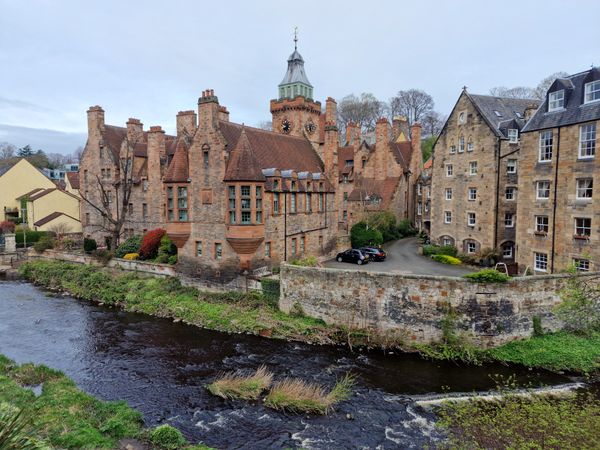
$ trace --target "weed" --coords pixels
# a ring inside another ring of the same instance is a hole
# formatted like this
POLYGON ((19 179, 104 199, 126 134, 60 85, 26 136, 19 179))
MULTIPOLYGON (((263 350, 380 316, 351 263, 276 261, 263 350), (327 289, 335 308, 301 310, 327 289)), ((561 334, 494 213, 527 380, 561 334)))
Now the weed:
POLYGON ((252 400, 256 400, 262 392, 269 388, 272 382, 273 376, 264 366, 260 366, 252 375, 244 375, 238 372, 225 374, 206 387, 214 395, 226 398, 252 400))

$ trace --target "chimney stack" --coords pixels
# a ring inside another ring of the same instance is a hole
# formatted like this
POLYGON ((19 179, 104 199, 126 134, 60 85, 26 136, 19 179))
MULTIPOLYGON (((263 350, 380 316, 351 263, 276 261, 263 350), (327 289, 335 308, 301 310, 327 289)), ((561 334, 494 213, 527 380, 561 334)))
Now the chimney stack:
POLYGON ((346 126, 346 145, 351 146, 357 147, 360 145, 361 131, 360 126, 353 122, 349 122, 346 126))
POLYGON ((392 123, 393 135, 393 139, 395 142, 402 132, 407 141, 410 137, 409 132, 408 119, 404 116, 394 116, 392 123))
POLYGON ((376 135, 376 145, 389 143, 390 139, 390 126, 389 122, 386 117, 382 117, 377 120, 375 133, 376 135))
POLYGON ((214 91, 212 89, 208 89, 204 91, 198 101, 198 126, 205 129, 214 129, 219 118, 219 105, 217 96, 214 95, 214 91))
POLYGON ((337 105, 336 101, 332 98, 328 97, 326 101, 325 124, 336 125, 337 121, 337 105))
POLYGON ((229 112, 225 106, 220 106, 219 109, 219 119, 220 121, 229 122, 229 112))
POLYGON ((99 137, 101 132, 104 131, 105 121, 104 115, 104 111, 101 106, 96 105, 89 108, 87 112, 88 122, 88 133, 91 135, 95 134, 99 137))
POLYGON ((143 125, 139 119, 135 118, 130 118, 127 122, 127 137, 130 142, 143 142, 143 125))
POLYGON ((183 135, 194 136, 197 125, 196 123, 197 117, 196 113, 192 110, 178 112, 176 119, 177 136, 179 137, 183 135))
POLYGON ((526 108, 524 112, 524 119, 527 121, 529 121, 533 116, 537 110, 539 108, 534 104, 529 104, 526 108))
POLYGON ((148 134, 147 157, 148 168, 147 169, 148 180, 154 183, 160 183, 162 178, 161 173, 161 159, 165 159, 166 153, 165 133, 161 126, 151 126, 148 134))

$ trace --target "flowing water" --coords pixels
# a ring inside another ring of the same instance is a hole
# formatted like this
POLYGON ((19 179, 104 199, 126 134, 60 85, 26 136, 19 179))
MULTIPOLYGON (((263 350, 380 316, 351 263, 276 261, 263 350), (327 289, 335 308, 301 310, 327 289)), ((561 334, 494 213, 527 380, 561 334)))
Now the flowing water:
POLYGON ((535 385, 565 383, 567 378, 550 373, 494 364, 475 367, 428 361, 407 354, 353 353, 345 348, 320 347, 237 334, 229 335, 139 314, 127 313, 49 293, 23 282, 0 282, 0 352, 20 363, 33 362, 64 371, 83 390, 104 400, 125 400, 131 406, 141 411, 148 426, 167 423, 177 427, 191 440, 219 448, 277 449, 282 448, 367 448, 371 449, 418 448, 440 438, 431 415, 417 408, 410 396, 446 392, 469 392, 486 390, 495 386, 494 375, 515 375, 519 382, 535 385), (340 404, 334 413, 324 417, 284 414, 264 407, 260 402, 230 401, 211 396, 204 387, 221 372, 239 369, 255 369, 264 363, 277 379, 287 375, 330 385, 348 371, 356 375, 357 383, 351 399, 340 404))

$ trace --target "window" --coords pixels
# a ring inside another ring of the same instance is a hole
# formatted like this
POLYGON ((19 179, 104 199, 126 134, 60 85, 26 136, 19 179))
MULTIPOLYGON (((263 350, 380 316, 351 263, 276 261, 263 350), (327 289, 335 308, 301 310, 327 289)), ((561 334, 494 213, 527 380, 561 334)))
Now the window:
POLYGON ((256 223, 260 224, 261 222, 262 224, 262 187, 260 186, 256 186, 255 191, 255 215, 256 223))
POLYGON ((461 112, 459 115, 458 120, 459 124, 464 124, 466 119, 466 115, 465 112, 461 112))
POLYGON ((595 123, 580 125, 579 158, 592 158, 595 156, 596 136, 596 125, 595 123))
POLYGON ((505 192, 505 199, 509 201, 511 201, 515 200, 516 196, 516 188, 514 187, 506 187, 505 192))
POLYGON ((251 187, 248 185, 240 186, 240 190, 241 196, 240 200, 241 220, 241 224, 251 224, 251 196, 250 198, 251 187))
POLYGON ((455 154, 456 152, 456 145, 452 144, 450 147, 449 153, 451 154, 455 154))
POLYGON ((453 175, 453 168, 452 164, 446 164, 446 176, 449 177, 453 175))
POLYGON ((110 204, 113 200, 113 195, 112 191, 106 191, 107 202, 110 204))
POLYGON ((425 204, 425 212, 429 212, 430 207, 430 203, 428 200, 425 204))
POLYGON ((318 244, 320 249, 322 250, 323 248, 323 236, 321 235, 319 235, 318 240, 318 244))
POLYGON ((576 199, 588 199, 592 198, 593 190, 593 178, 587 178, 583 179, 576 179, 576 199))
POLYGON ((471 254, 476 253, 476 243, 472 242, 467 242, 467 253, 471 254))
POLYGON ((167 198, 168 220, 170 221, 174 221, 174 191, 173 187, 167 187, 167 198))
POLYGON ((445 199, 448 200, 452 200, 452 188, 446 188, 445 191, 445 199))
POLYGON ((300 239, 300 252, 303 253, 305 252, 305 238, 303 235, 300 239))
MULTIPOLYGON (((306 212, 308 213, 312 213, 312 194, 310 193, 306 193, 306 199, 305 197, 306 207, 306 212)), ((347 200, 347 192, 345 192, 344 195, 344 200, 347 200)))
POLYGON ((222 244, 220 243, 215 243, 214 251, 215 257, 215 259, 221 259, 222 257, 222 244))
POLYGON ((431 197, 431 189, 432 188, 428 187, 426 189, 426 195, 427 199, 430 199, 431 197))
POLYGON ((208 150, 204 150, 203 153, 203 164, 205 169, 207 169, 209 166, 209 152, 208 150))
POLYGON ((291 181, 291 190, 294 191, 296 190, 296 181, 291 181))
POLYGON ((203 241, 196 241, 196 256, 201 258, 203 249, 202 242, 203 241))
POLYGON ((536 184, 536 198, 539 199, 549 199, 550 195, 550 181, 537 181, 536 184))
POLYGON ((444 239, 443 237, 442 244, 445 246, 453 246, 452 239, 445 237, 444 239))
POLYGON ((462 135, 459 139, 459 142, 458 153, 463 153, 465 150, 465 140, 463 136, 462 135))
POLYGON ((321 193, 319 195, 319 212, 323 212, 324 210, 324 195, 325 194, 321 193))
POLYGON ((343 212, 342 219, 345 223, 346 222, 348 217, 348 213, 347 210, 344 210, 343 212))
POLYGON ((536 253, 538 252, 534 253, 534 266, 535 270, 540 271, 546 272, 547 270, 548 262, 548 258, 547 254, 543 253, 536 253))
POLYGON ((517 172, 517 160, 515 159, 510 159, 508 160, 507 161, 507 174, 516 174, 517 172))
POLYGON ((547 161, 551 161, 552 157, 553 145, 553 135, 552 131, 544 131, 540 132, 539 143, 539 162, 547 161))
POLYGON ((85 213, 85 225, 90 225, 90 213, 85 213))
POLYGON ((471 161, 469 164, 470 171, 470 175, 476 175, 478 172, 478 166, 477 161, 471 161))
POLYGON ((417 204, 417 215, 421 216, 422 214, 422 203, 420 202, 418 203, 417 204))
POLYGON ((505 213, 505 217, 504 222, 506 228, 514 228, 515 220, 515 214, 513 213, 505 213))
POLYGON ((143 203, 142 206, 142 217, 143 219, 147 219, 148 211, 148 205, 145 203, 143 203))
POLYGON ((143 180, 142 184, 142 188, 144 192, 147 192, 149 187, 149 184, 147 180, 143 180))
POLYGON ((555 111, 564 108, 564 90, 560 90, 560 91, 553 92, 549 94, 549 98, 548 111, 555 111))
POLYGON ((477 198, 477 189, 475 188, 469 188, 468 191, 468 200, 471 201, 475 201, 477 198))
POLYGON ((548 216, 536 216, 535 219, 535 230, 538 234, 539 233, 547 234, 549 230, 549 220, 548 216))
POLYGON ((448 224, 450 224, 452 221, 452 215, 451 211, 445 211, 444 216, 444 222, 448 224))
POLYGON ((585 94, 584 103, 587 103, 595 101, 600 100, 600 80, 594 82, 586 83, 584 88, 585 94))
MULTIPOLYGON (((417 195, 422 195, 422 186, 421 184, 417 184, 417 195)), ((345 195, 345 200, 347 199, 345 195)), ((347 193, 343 193, 345 194, 347 193)))
POLYGON ((292 245, 291 249, 291 253, 293 257, 295 257, 297 253, 297 240, 296 238, 292 238, 292 242, 291 245, 292 245))
POLYGON ((296 201, 296 193, 291 193, 290 196, 290 211, 291 213, 295 213, 297 212, 296 201))
POLYGON ((265 253, 265 257, 267 258, 271 258, 271 242, 266 242, 264 247, 265 253))
POLYGON ((275 214, 279 214, 279 198, 280 194, 276 192, 276 193, 273 194, 273 213, 275 214))
POLYGON ((467 215, 467 222, 468 226, 475 226, 476 222, 476 214, 473 212, 468 212, 467 215))
POLYGON ((474 149, 474 145, 470 138, 467 144, 467 152, 472 152, 474 149))
POLYGON ((177 197, 178 213, 178 220, 184 222, 188 220, 188 214, 187 207, 188 209, 187 192, 187 187, 177 187, 177 193, 178 199, 177 197))
POLYGON ((128 213, 129 215, 133 215, 133 205, 134 204, 130 203, 128 205, 128 213))
POLYGON ((508 135, 509 143, 518 143, 519 139, 519 130, 517 129, 508 129, 508 135))
POLYGON ((587 272, 590 271, 590 262, 588 259, 574 258, 573 259, 573 265, 577 271, 587 272))
POLYGON ((578 236, 587 237, 591 236, 591 218, 575 218, 575 235, 578 236))
POLYGON ((503 258, 506 259, 512 259, 513 257, 513 252, 514 246, 511 244, 505 244, 502 248, 503 254, 503 258))

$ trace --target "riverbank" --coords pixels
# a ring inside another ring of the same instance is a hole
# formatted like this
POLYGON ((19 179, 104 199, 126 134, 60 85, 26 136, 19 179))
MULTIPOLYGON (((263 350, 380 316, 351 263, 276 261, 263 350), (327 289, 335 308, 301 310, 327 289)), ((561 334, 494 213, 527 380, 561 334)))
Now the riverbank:
POLYGON ((144 313, 159 317, 164 317, 204 328, 231 333, 246 333, 281 339, 319 344, 399 348, 405 351, 420 351, 424 356, 434 359, 461 360, 465 362, 496 361, 521 364, 526 366, 551 370, 590 374, 600 370, 600 334, 583 337, 562 332, 549 334, 511 343, 489 350, 482 350, 472 347, 463 347, 457 351, 450 347, 423 346, 415 348, 398 336, 376 337, 363 330, 350 330, 325 324, 323 321, 302 316, 301 312, 289 315, 279 311, 276 304, 258 293, 213 293, 182 286, 177 279, 145 277, 130 273, 121 273, 95 267, 55 261, 36 260, 24 263, 19 270, 27 280, 50 289, 68 293, 74 297, 121 308, 127 311, 144 313))
MULTIPOLYGON (((69 449, 91 448, 98 449, 115 449, 125 440, 134 440, 140 445, 147 445, 149 449, 151 442, 161 436, 161 431, 144 429, 141 414, 128 406, 125 402, 103 402, 79 390, 74 383, 61 372, 42 365, 25 364, 19 365, 0 354, 0 429, 4 432, 12 431, 13 439, 20 439, 20 443, 11 448, 27 448, 50 449, 54 447, 69 449), (18 423, 11 426, 12 419, 18 423)), ((176 437, 177 446, 168 448, 194 450, 209 449, 203 445, 193 446, 186 442, 176 430, 169 427, 169 431, 176 437)), ((154 442, 157 448, 164 448, 158 442, 154 442)))

